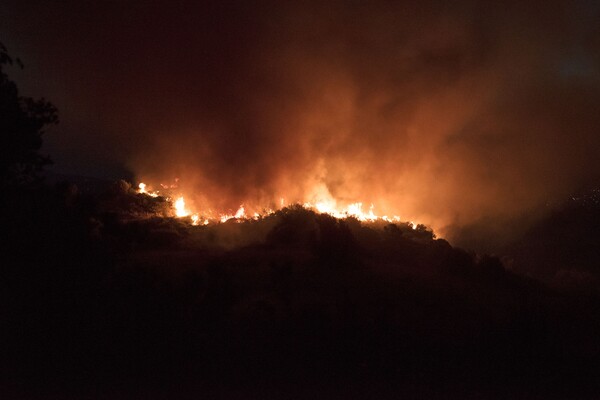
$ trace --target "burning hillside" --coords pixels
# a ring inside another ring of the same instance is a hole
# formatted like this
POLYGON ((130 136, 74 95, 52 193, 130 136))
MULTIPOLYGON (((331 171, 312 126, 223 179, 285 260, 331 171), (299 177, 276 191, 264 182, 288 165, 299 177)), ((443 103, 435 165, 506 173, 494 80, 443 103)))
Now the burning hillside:
MULTIPOLYGON (((193 210, 189 208, 184 197, 178 189, 177 184, 167 185, 160 185, 161 189, 154 190, 144 182, 138 184, 137 193, 155 198, 161 196, 170 202, 173 215, 178 218, 188 218, 193 225, 206 225, 218 222, 223 223, 231 219, 240 221, 252 219, 256 220, 272 214, 287 206, 299 206, 322 214, 326 214, 338 219, 352 218, 362 222, 401 222, 400 216, 395 215, 391 217, 384 215, 380 216, 375 214, 373 204, 369 206, 368 211, 364 210, 362 202, 349 203, 345 205, 335 200, 327 190, 321 192, 320 196, 313 196, 313 201, 307 201, 288 204, 284 197, 280 198, 278 206, 260 207, 253 207, 248 214, 246 208, 243 204, 234 212, 215 211, 211 209, 201 210, 193 210)), ((418 224, 409 220, 407 224, 416 229, 418 224)))
POLYGON ((565 2, 392 1, 288 2, 278 0, 206 2, 25 1, 5 0, 0 7, 1 39, 15 41, 15 46, 35 67, 19 86, 57 100, 56 105, 24 96, 10 76, 21 63, 0 43, 0 270, 0 398, 5 399, 300 399, 597 398, 600 391, 600 191, 596 190, 600 172, 600 8, 588 0, 565 2), (45 152, 52 154, 58 174, 44 182, 41 172, 49 160, 45 152), (60 135, 52 133, 60 111, 60 135), (143 182, 113 181, 115 176, 143 182), (593 185, 593 192, 572 195, 593 185))
POLYGON ((579 397, 597 393, 598 381, 592 378, 599 359, 596 291, 560 292, 506 269, 499 258, 471 253, 451 246, 423 226, 371 217, 364 221, 342 210, 338 216, 297 205, 285 206, 255 218, 242 211, 221 222, 222 215, 214 213, 207 225, 193 226, 192 214, 209 215, 179 202, 179 188, 162 188, 156 196, 148 185, 134 189, 122 180, 100 195, 79 192, 68 183, 14 197, 2 213, 3 229, 11 233, 3 245, 2 273, 6 311, 0 315, 2 326, 0 391, 33 399, 57 390, 67 398, 80 398, 82 393, 119 393, 122 398, 145 390, 150 398, 172 398, 172 387, 192 398, 207 393, 226 398, 284 398, 292 391, 300 398, 360 398, 376 389, 378 398, 392 399, 405 394, 431 398, 496 397, 579 397), (179 204, 185 212, 186 216, 176 216, 179 204))

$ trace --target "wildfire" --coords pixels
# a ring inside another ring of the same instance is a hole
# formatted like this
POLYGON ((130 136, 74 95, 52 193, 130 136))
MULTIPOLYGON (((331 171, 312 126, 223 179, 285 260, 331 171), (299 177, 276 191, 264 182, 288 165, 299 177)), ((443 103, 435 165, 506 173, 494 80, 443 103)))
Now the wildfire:
POLYGON ((157 197, 159 196, 159 192, 157 191, 147 191, 147 185, 144 183, 140 183, 138 187, 138 193, 144 194, 148 195, 152 197, 157 197))
POLYGON ((185 202, 183 196, 181 196, 176 199, 174 203, 175 215, 178 217, 186 217, 190 215, 191 213, 190 211, 186 209, 185 204, 185 202))
POLYGON ((304 203, 304 207, 311 209, 316 209, 319 213, 328 214, 340 219, 349 217, 353 217, 361 221, 367 221, 371 222, 379 220, 392 221, 399 221, 400 217, 396 216, 389 218, 385 216, 380 217, 374 214, 374 205, 371 204, 368 212, 363 211, 361 202, 353 203, 342 209, 338 209, 334 203, 330 202, 320 202, 315 204, 314 207, 310 202, 304 203))
MULTIPOLYGON (((332 197, 327 190, 324 195, 322 189, 318 189, 320 196, 314 196, 317 200, 313 202, 307 202, 300 204, 305 208, 310 209, 322 214, 327 214, 339 219, 351 217, 364 222, 386 221, 387 222, 402 222, 399 216, 388 217, 387 215, 379 216, 375 214, 375 208, 372 203, 367 210, 363 209, 363 203, 359 202, 351 203, 344 207, 339 207, 336 201, 332 197)), ((275 210, 269 208, 265 208, 263 213, 254 212, 249 217, 243 204, 240 206, 235 213, 223 213, 215 214, 211 211, 207 211, 202 218, 200 213, 189 209, 186 203, 183 195, 179 195, 174 198, 167 196, 165 197, 172 202, 173 215, 178 218, 189 218, 193 226, 203 225, 207 225, 212 222, 216 222, 224 223, 230 220, 257 220, 275 212, 275 210)), ((139 183, 137 193, 154 197, 160 196, 159 191, 151 191, 146 183, 139 183)), ((161 184, 162 187, 168 191, 176 189, 176 185, 167 186, 161 184)), ((286 203, 284 198, 280 198, 279 204, 280 208, 284 208, 286 203)), ((417 223, 408 220, 408 225, 415 229, 418 227, 417 223)))
POLYGON ((234 215, 224 214, 225 215, 220 215, 219 219, 222 223, 227 221, 231 219, 246 219, 245 210, 242 204, 234 215))

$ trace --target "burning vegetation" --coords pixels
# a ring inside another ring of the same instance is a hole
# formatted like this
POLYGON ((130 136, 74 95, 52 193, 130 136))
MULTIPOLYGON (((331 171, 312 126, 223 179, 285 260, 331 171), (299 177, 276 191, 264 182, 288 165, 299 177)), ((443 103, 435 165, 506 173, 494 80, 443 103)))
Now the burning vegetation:
POLYGON ((552 211, 544 206, 595 180, 600 170, 598 24, 578 24, 573 17, 593 12, 566 12, 568 7, 538 7, 468 2, 458 8, 435 1, 411 6, 403 2, 261 3, 244 1, 159 7, 137 2, 131 9, 115 1, 63 8, 47 2, 12 13, 26 28, 49 21, 61 35, 25 35, 49 38, 48 59, 62 59, 51 51, 61 37, 76 58, 49 67, 50 87, 64 88, 65 144, 89 168, 115 163, 145 180, 136 186, 122 180, 93 191, 68 180, 42 184, 39 174, 48 159, 40 153, 44 128, 57 122, 56 108, 46 101, 21 97, 5 71, 13 62, 0 44, 0 263, 0 398, 340 398, 597 398, 600 391, 600 269, 600 212, 595 195, 573 198, 573 206, 539 224, 552 211), (454 237, 472 238, 491 236, 495 243, 517 240, 501 257, 458 248, 454 237), (81 35, 58 18, 62 9, 74 12, 81 35), (116 68, 106 68, 112 54, 122 55, 116 68), (180 175, 187 181, 152 185, 180 175))
MULTIPOLYGON (((175 217, 189 219, 192 225, 207 225, 211 223, 226 222, 232 219, 239 221, 260 219, 273 214, 277 211, 286 207, 286 202, 284 198, 280 198, 279 207, 259 207, 259 211, 255 211, 251 214, 246 214, 246 208, 242 204, 234 213, 220 212, 209 209, 202 211, 193 211, 189 209, 183 195, 177 193, 178 184, 168 185, 161 185, 162 190, 151 190, 147 184, 142 182, 138 186, 137 193, 155 198, 162 196, 172 205, 172 213, 175 217)), ((368 211, 364 211, 362 202, 350 203, 346 206, 339 206, 337 201, 327 192, 326 195, 319 198, 314 203, 309 201, 290 204, 290 206, 298 206, 340 219, 352 218, 362 222, 383 222, 396 223, 401 222, 401 218, 397 216, 388 217, 387 215, 379 216, 374 213, 374 204, 370 205, 368 211)), ((415 230, 419 224, 412 221, 406 223, 415 230)))
POLYGON ((455 248, 422 225, 376 219, 362 221, 351 215, 341 218, 300 204, 285 206, 255 219, 236 212, 222 222, 218 213, 205 225, 193 226, 193 209, 180 201, 178 188, 164 188, 155 197, 148 185, 135 189, 122 180, 96 193, 64 183, 12 196, 2 212, 2 228, 11 233, 2 244, 2 282, 6 283, 3 323, 0 389, 34 398, 58 389, 68 399, 84 392, 113 391, 125 396, 141 386, 157 398, 169 398, 173 387, 192 397, 207 393, 228 398, 231 391, 242 391, 241 398, 281 397, 293 390, 299 398, 360 398, 376 389, 380 399, 423 394, 430 399, 482 395, 487 398, 518 397, 524 394, 544 398, 579 397, 597 393, 598 381, 592 378, 600 359, 597 290, 584 286, 555 289, 508 269, 498 257, 481 255, 455 248), (181 205, 187 216, 177 216, 177 205, 181 205))

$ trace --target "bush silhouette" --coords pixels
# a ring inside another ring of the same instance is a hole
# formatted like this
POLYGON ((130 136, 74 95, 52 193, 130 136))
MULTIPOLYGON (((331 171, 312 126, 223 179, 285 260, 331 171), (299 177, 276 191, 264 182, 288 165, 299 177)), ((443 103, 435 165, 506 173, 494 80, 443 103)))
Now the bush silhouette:
MULTIPOLYGON (((0 186, 29 184, 38 180, 41 169, 50 162, 49 158, 38 153, 42 145, 42 136, 44 132, 44 127, 58 122, 57 109, 44 99, 36 99, 20 96, 16 83, 8 78, 5 67, 13 65, 13 60, 8 54, 5 46, 0 42, 0 186)), ((17 59, 16 63, 22 67, 22 63, 17 59)))

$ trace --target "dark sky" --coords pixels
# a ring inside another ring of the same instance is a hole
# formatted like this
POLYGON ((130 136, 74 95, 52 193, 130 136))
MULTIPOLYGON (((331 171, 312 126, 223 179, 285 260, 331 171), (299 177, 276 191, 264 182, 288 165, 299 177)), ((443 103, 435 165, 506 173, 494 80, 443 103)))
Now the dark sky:
POLYGON ((450 237, 461 227, 485 225, 489 235, 508 234, 538 215, 539 210, 583 186, 597 182, 600 172, 600 8, 595 1, 519 1, 487 2, 463 1, 227 2, 131 1, 5 1, 0 6, 0 37, 12 55, 22 58, 27 68, 12 71, 24 94, 49 98, 60 110, 61 124, 46 136, 46 151, 53 156, 56 171, 117 178, 131 172, 137 179, 166 183, 177 176, 198 207, 235 208, 240 204, 257 205, 285 199, 304 201, 329 193, 339 201, 374 203, 378 211, 426 222, 450 237))

